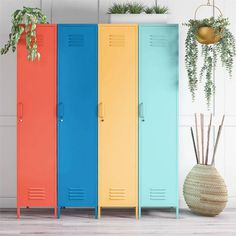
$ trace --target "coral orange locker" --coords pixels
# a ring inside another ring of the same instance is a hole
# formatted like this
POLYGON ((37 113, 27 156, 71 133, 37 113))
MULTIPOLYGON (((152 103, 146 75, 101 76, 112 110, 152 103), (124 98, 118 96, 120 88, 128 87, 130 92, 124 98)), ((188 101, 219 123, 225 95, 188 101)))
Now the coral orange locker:
POLYGON ((55 209, 56 216, 57 202, 56 191, 57 187, 56 180, 56 50, 57 46, 56 31, 56 25, 37 25, 37 32, 38 49, 41 55, 41 61, 36 60, 32 62, 27 60, 27 54, 24 36, 19 42, 17 50, 17 216, 20 217, 20 208, 25 207, 50 207, 55 209))
POLYGON ((135 208, 137 217, 138 196, 137 183, 138 183, 137 166, 137 143, 138 129, 137 125, 138 113, 138 43, 138 30, 137 25, 108 25, 104 24, 99 26, 99 102, 98 113, 99 119, 98 123, 99 129, 99 173, 98 217, 101 213, 101 208, 116 207, 126 207, 135 208))

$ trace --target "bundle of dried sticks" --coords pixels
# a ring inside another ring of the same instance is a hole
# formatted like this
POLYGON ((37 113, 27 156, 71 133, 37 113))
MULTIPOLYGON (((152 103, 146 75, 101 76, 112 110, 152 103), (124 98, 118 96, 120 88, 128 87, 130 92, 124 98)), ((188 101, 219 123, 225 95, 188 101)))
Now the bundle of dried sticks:
MULTIPOLYGON (((198 128, 198 124, 197 115, 195 112, 195 117, 196 137, 196 143, 195 140, 193 129, 191 126, 190 130, 191 128, 191 134, 194 148, 197 164, 206 165, 208 165, 209 149, 210 136, 212 121, 212 113, 210 116, 210 121, 208 127, 207 137, 206 152, 204 156, 204 114, 200 114, 200 118, 201 136, 201 154, 200 151, 200 146, 198 128)), ((221 133, 224 121, 225 115, 223 115, 222 121, 218 129, 216 140, 213 150, 213 155, 211 163, 211 165, 214 165, 216 152, 218 146, 219 140, 221 133)))

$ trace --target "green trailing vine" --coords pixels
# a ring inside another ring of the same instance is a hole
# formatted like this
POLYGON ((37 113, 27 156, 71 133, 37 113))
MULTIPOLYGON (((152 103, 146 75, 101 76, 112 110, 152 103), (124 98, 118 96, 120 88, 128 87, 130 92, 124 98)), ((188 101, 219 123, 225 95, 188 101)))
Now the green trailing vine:
POLYGON ((37 58, 39 61, 40 59, 40 53, 38 52, 37 45, 36 24, 47 24, 46 17, 39 8, 35 8, 23 7, 23 9, 21 10, 17 10, 13 13, 12 18, 12 25, 11 32, 9 35, 9 39, 8 41, 1 50, 1 54, 6 54, 10 49, 11 48, 13 53, 14 52, 16 51, 17 44, 23 33, 25 33, 26 46, 28 54, 28 60, 33 61, 37 58))
POLYGON ((185 64, 187 72, 189 84, 189 89, 191 93, 193 101, 195 100, 195 95, 198 88, 198 83, 202 81, 205 77, 205 82, 204 89, 208 107, 210 106, 212 96, 215 92, 215 86, 213 78, 213 73, 219 59, 221 60, 222 65, 226 70, 228 72, 229 78, 232 78, 232 71, 234 60, 236 53, 235 39, 231 32, 228 30, 229 23, 228 19, 220 17, 216 18, 210 17, 212 18, 208 18, 200 20, 189 20, 189 22, 183 25, 188 26, 188 30, 187 35, 185 42, 185 64), (220 41, 215 44, 201 44, 201 55, 203 58, 203 64, 200 69, 200 73, 198 77, 198 67, 197 67, 199 56, 199 45, 197 38, 198 28, 207 26, 206 27, 213 27, 215 33, 221 37, 220 41))

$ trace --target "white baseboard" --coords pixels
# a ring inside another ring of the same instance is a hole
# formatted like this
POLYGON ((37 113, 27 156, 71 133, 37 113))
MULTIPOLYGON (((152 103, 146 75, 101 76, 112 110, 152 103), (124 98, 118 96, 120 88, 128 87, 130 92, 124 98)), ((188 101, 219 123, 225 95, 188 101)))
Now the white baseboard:
MULTIPOLYGON (((0 208, 16 208, 16 198, 14 197, 0 197, 0 208)), ((236 197, 231 197, 228 199, 227 208, 236 208, 236 197)), ((187 208, 187 206, 183 198, 180 198, 179 203, 180 208, 187 208)))
POLYGON ((0 208, 16 208, 16 198, 14 197, 0 197, 0 208))

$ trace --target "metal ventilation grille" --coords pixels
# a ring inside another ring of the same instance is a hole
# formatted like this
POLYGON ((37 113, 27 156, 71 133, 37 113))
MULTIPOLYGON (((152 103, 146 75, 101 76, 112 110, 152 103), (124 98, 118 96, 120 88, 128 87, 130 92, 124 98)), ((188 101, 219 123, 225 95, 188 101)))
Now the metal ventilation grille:
POLYGON ((109 191, 109 199, 112 200, 125 200, 126 198, 126 189, 122 188, 110 188, 109 191))
POLYGON ((69 200, 84 200, 85 198, 85 190, 81 188, 69 188, 68 191, 68 196, 69 200))
POLYGON ((28 191, 28 199, 31 200, 44 200, 46 199, 46 195, 45 188, 29 188, 28 191))
POLYGON ((125 45, 125 35, 111 34, 109 36, 109 46, 112 47, 124 47, 125 45))
POLYGON ((159 200, 157 201, 162 200, 166 200, 166 189, 152 188, 150 190, 150 200, 159 200))
POLYGON ((149 46, 154 47, 168 47, 168 40, 165 36, 157 35, 149 35, 149 46))
POLYGON ((68 35, 68 46, 71 47, 83 47, 84 45, 84 35, 80 34, 72 34, 68 35))

